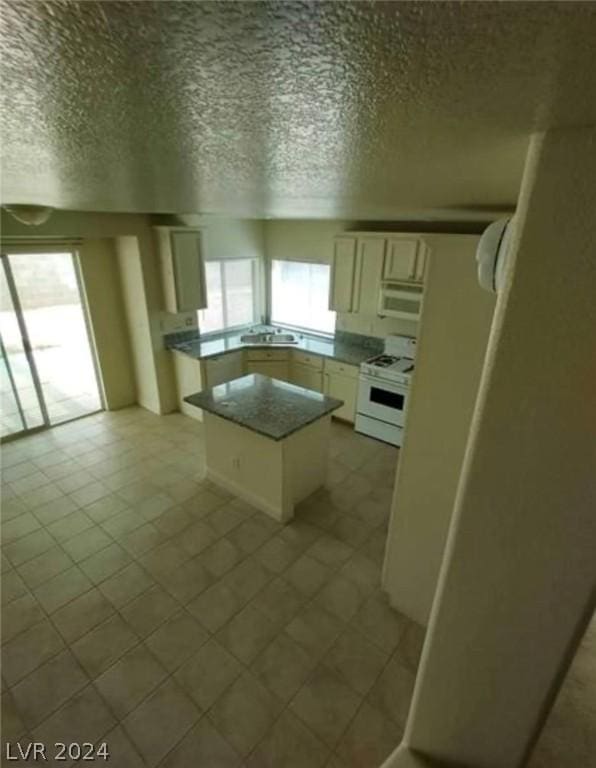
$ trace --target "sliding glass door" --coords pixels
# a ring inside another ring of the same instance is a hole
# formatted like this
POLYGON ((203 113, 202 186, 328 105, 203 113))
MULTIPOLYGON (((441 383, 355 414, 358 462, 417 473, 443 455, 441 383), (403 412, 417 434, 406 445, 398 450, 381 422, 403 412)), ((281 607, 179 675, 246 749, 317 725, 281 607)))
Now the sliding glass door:
POLYGON ((4 269, 5 256, 2 256, 3 267, 0 271, 0 350, 1 354, 0 369, 0 436, 5 437, 44 426, 48 421, 41 393, 41 387, 35 368, 22 317, 17 311, 13 302, 14 284, 9 285, 8 276, 11 274, 4 269))
POLYGON ((0 369, 0 380, 2 404, 1 437, 57 424, 100 410, 102 406, 98 385, 94 358, 79 281, 75 253, 63 250, 26 252, 7 250, 2 253, 0 323, 2 361, 0 369))

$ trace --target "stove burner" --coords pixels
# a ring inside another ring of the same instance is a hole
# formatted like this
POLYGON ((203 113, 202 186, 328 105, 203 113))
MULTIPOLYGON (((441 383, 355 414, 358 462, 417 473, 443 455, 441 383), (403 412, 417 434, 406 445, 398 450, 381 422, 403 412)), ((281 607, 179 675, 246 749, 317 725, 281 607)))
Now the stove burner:
POLYGON ((396 357, 386 355, 382 355, 369 362, 373 365, 380 367, 388 367, 395 363, 397 359, 396 357))

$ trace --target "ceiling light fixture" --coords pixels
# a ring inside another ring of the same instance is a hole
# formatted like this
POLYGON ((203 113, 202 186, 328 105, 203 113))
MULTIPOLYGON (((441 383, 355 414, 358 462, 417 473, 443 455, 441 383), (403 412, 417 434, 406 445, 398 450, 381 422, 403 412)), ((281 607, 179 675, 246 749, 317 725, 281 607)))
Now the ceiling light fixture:
POLYGON ((17 204, 15 205, 5 205, 4 208, 9 213, 19 222, 28 226, 38 226, 48 221, 54 209, 47 206, 27 205, 17 204))

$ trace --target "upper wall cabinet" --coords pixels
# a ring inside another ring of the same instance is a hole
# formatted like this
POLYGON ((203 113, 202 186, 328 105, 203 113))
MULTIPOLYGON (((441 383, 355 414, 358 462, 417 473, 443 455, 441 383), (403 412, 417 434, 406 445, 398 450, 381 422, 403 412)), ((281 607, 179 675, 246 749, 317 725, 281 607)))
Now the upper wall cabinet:
POLYGON ((334 240, 334 247, 331 268, 329 302, 329 308, 337 312, 353 312, 353 303, 354 283, 356 268, 357 240, 355 237, 339 237, 334 240))
POLYGON ((380 282, 382 277, 385 252, 385 238, 376 236, 346 237, 335 238, 331 272, 329 309, 339 312, 357 312, 369 315, 375 315, 377 310, 380 282))
POLYGON ((407 282, 423 282, 426 265, 426 245, 423 240, 417 237, 404 237, 388 237, 387 242, 387 249, 383 273, 383 280, 407 282))
POLYGON ((384 238, 374 237, 359 237, 358 241, 354 288, 353 311, 368 315, 375 315, 377 311, 380 285, 383 269, 386 247, 384 238))
POLYGON ((188 228, 157 227, 156 230, 162 273, 165 307, 166 311, 176 313, 204 309, 207 305, 202 235, 200 230, 188 228))

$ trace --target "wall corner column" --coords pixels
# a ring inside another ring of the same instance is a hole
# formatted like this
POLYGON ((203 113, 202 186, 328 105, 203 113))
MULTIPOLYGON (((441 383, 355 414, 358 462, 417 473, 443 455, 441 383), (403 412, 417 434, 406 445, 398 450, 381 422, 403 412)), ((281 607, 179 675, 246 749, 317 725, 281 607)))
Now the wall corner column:
MULTIPOLYGON (((480 768, 518 768, 528 757, 594 607, 596 592, 596 353, 596 130, 592 127, 551 131, 532 138, 521 191, 506 284, 498 298, 490 341, 455 505, 455 509, 404 740, 412 750, 438 762, 480 768)), ((397 752, 386 761, 386 767, 402 765, 397 752)))

